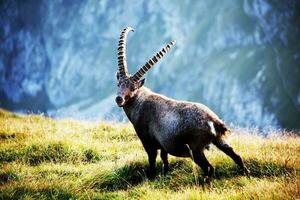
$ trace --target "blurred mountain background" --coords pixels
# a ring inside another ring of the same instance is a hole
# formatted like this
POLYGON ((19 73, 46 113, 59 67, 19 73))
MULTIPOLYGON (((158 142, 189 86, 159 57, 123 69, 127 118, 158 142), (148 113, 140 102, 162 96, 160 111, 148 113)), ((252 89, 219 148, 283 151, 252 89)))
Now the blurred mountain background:
POLYGON ((112 0, 66 0, 62 1, 32 0, 0 0, 0 107, 14 111, 26 113, 30 112, 41 113, 59 118, 68 117, 89 120, 102 120, 127 121, 123 111, 117 107, 114 101, 116 90, 115 73, 117 69, 117 44, 121 30, 129 25, 135 28, 135 32, 129 34, 127 45, 127 60, 130 72, 133 73, 147 61, 158 50, 173 38, 177 40, 176 46, 147 74, 146 86, 157 92, 174 98, 204 103, 217 113, 225 122, 244 127, 255 127, 262 128, 269 127, 293 129, 300 129, 300 1, 294 0, 227 0, 223 1, 211 0, 207 1, 155 0, 126 0, 122 1, 112 0))

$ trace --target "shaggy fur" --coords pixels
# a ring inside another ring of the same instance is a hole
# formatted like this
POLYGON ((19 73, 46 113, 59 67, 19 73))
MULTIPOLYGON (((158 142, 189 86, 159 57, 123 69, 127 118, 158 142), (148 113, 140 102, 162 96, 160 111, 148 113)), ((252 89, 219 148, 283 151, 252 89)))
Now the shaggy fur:
POLYGON ((150 170, 150 176, 154 176, 155 172, 155 161, 158 149, 161 149, 161 155, 164 165, 164 173, 168 172, 168 168, 167 154, 182 157, 193 157, 195 162, 203 169, 205 176, 211 177, 213 173, 213 168, 206 159, 203 152, 205 147, 207 147, 210 143, 214 143, 219 148, 232 158, 241 168, 246 175, 248 175, 248 171, 244 165, 242 160, 223 139, 223 136, 228 130, 222 121, 218 117, 218 116, 203 104, 174 100, 159 94, 153 92, 145 87, 141 87, 136 92, 134 96, 130 98, 123 108, 128 118, 133 125, 138 136, 142 142, 145 149, 149 156, 150 170), (191 156, 190 149, 193 154, 191 156))
POLYGON ((242 160, 224 140, 223 137, 228 130, 224 123, 219 119, 217 115, 204 105, 197 103, 174 100, 153 92, 143 86, 145 79, 141 79, 144 74, 154 66, 174 45, 175 41, 170 42, 132 76, 128 74, 126 59, 126 42, 127 34, 134 29, 128 26, 121 32, 118 49, 118 61, 119 71, 117 72, 118 88, 116 103, 123 108, 127 116, 133 125, 137 134, 141 141, 148 155, 150 168, 149 173, 150 178, 155 176, 155 162, 157 154, 157 150, 161 149, 161 157, 164 164, 164 173, 168 172, 168 154, 181 157, 190 157, 203 169, 204 175, 209 178, 213 175, 214 169, 207 160, 204 154, 204 150, 210 143, 214 144, 221 150, 233 159, 247 176, 250 173, 244 165, 242 160))

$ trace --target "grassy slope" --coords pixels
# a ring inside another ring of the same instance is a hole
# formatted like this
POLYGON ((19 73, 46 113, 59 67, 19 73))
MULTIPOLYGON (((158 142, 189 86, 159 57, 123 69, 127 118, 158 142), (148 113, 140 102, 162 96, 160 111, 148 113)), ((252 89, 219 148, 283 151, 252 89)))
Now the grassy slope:
MULTIPOLYGON (((234 163, 221 152, 214 148, 206 153, 216 170, 215 177, 210 185, 196 186, 197 169, 201 177, 201 171, 188 159, 170 157, 171 171, 166 177, 158 175, 154 181, 148 181, 144 173, 147 166, 147 158, 140 142, 130 125, 88 123, 69 120, 61 120, 57 121, 40 116, 19 116, 0 110, 0 199, 12 198, 17 199, 47 199, 51 198, 58 199, 78 198, 83 199, 121 199, 125 198, 148 199, 240 199, 248 198, 255 199, 294 199, 300 197, 300 138, 295 136, 286 136, 277 137, 271 136, 264 138, 239 129, 229 139, 233 147, 241 154, 252 173, 251 179, 238 175, 238 169, 234 163)), ((161 173, 161 163, 159 158, 157 173, 161 173)))

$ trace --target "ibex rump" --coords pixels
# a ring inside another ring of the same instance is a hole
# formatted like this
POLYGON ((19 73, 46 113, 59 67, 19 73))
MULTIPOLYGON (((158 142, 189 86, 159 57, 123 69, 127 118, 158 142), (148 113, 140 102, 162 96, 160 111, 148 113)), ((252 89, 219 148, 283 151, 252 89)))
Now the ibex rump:
POLYGON ((127 34, 134 29, 127 27, 122 31, 119 42, 118 51, 118 65, 119 69, 117 73, 118 87, 118 91, 116 99, 116 103, 123 108, 128 118, 133 125, 137 134, 141 141, 148 155, 150 170, 149 177, 155 177, 155 162, 157 154, 157 150, 161 149, 161 156, 164 166, 164 174, 169 170, 167 155, 169 154, 180 157, 193 157, 194 162, 201 167, 204 172, 205 177, 209 178, 213 175, 214 169, 205 157, 204 152, 205 147, 212 143, 229 156, 237 163, 242 170, 244 174, 248 175, 249 171, 244 165, 240 156, 234 152, 232 148, 223 139, 224 134, 229 130, 216 114, 207 107, 198 103, 174 100, 153 92, 143 86, 145 79, 141 79, 144 74, 160 59, 166 54, 175 43, 175 40, 168 44, 143 66, 132 76, 127 72, 126 53, 126 42, 127 34))

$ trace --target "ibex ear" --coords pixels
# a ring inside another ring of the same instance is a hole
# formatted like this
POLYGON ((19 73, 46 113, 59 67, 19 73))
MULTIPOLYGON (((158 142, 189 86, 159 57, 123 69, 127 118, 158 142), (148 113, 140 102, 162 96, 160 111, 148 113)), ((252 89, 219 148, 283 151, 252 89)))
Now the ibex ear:
POLYGON ((142 87, 144 84, 146 80, 145 77, 143 80, 142 78, 139 82, 139 87, 142 87))
POLYGON ((116 74, 116 79, 119 80, 119 71, 117 71, 116 74))

